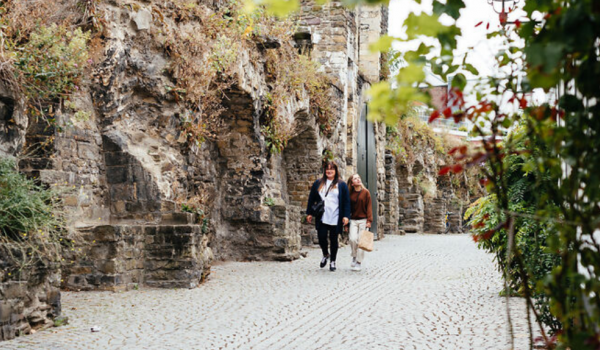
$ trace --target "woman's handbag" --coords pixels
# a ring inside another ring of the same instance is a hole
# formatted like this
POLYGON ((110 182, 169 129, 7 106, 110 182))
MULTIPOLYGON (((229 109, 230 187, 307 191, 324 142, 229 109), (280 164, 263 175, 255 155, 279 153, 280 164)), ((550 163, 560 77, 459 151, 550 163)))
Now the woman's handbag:
POLYGON ((360 232, 358 244, 358 248, 370 252, 373 250, 374 238, 373 233, 369 231, 365 230, 364 230, 360 232))
MULTIPOLYGON (((325 209, 325 202, 318 194, 319 201, 317 202, 312 205, 311 209, 315 217, 320 218, 323 216, 325 209)), ((333 185, 333 182, 329 187, 326 192, 325 196, 326 198, 329 192, 329 191, 333 185)))
POLYGON ((319 218, 323 216, 325 209, 325 202, 321 199, 317 202, 313 204, 311 209, 314 214, 315 217, 319 218))

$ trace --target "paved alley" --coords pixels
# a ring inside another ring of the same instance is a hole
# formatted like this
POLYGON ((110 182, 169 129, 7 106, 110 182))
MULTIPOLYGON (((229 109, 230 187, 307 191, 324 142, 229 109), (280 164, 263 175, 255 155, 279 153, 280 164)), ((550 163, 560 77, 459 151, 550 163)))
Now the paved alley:
MULTIPOLYGON (((350 271, 349 246, 343 247, 338 254, 338 269, 335 273, 318 267, 321 255, 319 249, 309 248, 307 257, 293 262, 216 263, 207 282, 198 288, 189 290, 169 290, 147 289, 119 293, 105 292, 63 292, 63 314, 69 317, 70 325, 43 331, 0 344, 3 349, 328 349, 511 349, 504 297, 497 296, 503 284, 491 256, 479 250, 468 235, 408 235, 404 236, 389 236, 375 243, 376 251, 366 254, 363 272, 350 271), (100 332, 89 332, 94 324, 102 328, 100 332)), ((524 301, 515 297, 510 301, 515 338, 515 349, 527 349, 528 339, 524 301)))

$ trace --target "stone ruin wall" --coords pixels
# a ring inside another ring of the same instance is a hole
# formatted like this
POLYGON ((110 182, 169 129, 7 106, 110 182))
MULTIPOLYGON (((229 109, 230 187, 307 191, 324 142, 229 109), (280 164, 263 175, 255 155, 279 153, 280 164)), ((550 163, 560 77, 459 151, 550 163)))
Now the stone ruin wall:
POLYGON ((414 164, 401 164, 390 152, 386 157, 386 179, 389 190, 388 199, 389 206, 387 212, 391 220, 397 220, 397 226, 393 225, 387 232, 392 233, 395 226, 400 234, 411 233, 429 233, 440 234, 445 232, 445 216, 447 212, 453 212, 449 219, 453 228, 450 233, 463 233, 457 228, 462 226, 462 216, 467 208, 459 203, 466 198, 458 198, 459 189, 450 180, 449 176, 438 176, 438 170, 442 165, 442 160, 437 158, 432 149, 429 153, 419 154, 414 164), (397 210, 393 209, 397 204, 397 210))
MULTIPOLYGON (((151 3, 139 3, 138 10, 102 3, 108 22, 102 57, 95 62, 89 82, 80 88, 85 92, 76 103, 80 109, 92 112, 89 120, 67 123, 71 116, 65 111, 57 111, 57 127, 26 119, 22 103, 7 87, 1 87, 0 123, 15 119, 15 128, 0 131, 0 153, 6 156, 19 156, 19 169, 49 185, 58 184, 71 188, 64 201, 69 213, 71 230, 82 238, 83 257, 66 256, 66 260, 74 259, 75 263, 52 271, 31 270, 26 288, 23 293, 24 280, 1 277, 0 325, 3 339, 11 338, 19 329, 25 333, 61 313, 59 287, 75 290, 128 290, 139 286, 162 287, 194 287, 208 276, 212 259, 257 260, 291 260, 299 257, 302 244, 312 244, 316 239, 313 226, 301 223, 310 186, 320 174, 320 163, 325 149, 333 152, 344 178, 356 169, 355 126, 368 83, 359 67, 364 39, 372 27, 361 27, 361 7, 349 12, 336 1, 322 6, 304 2, 299 33, 310 33, 310 54, 334 80, 331 96, 339 120, 330 138, 321 135, 314 117, 310 115, 306 93, 286 107, 286 117, 297 121, 298 131, 281 155, 269 154, 260 130, 263 97, 268 88, 265 78, 263 61, 253 61, 249 52, 241 52, 235 82, 227 93, 224 116, 228 137, 188 148, 179 128, 180 116, 187 112, 164 87, 173 83, 162 73, 169 63, 162 50, 153 44, 147 27, 137 22, 138 17, 150 12, 151 3), (198 223, 194 215, 180 212, 180 201, 203 193, 211 200, 207 208, 209 221, 208 230, 198 223), (42 149, 33 148, 44 140, 42 149), (36 301, 32 307, 24 299, 36 301)), ((385 145, 385 127, 377 125, 377 149, 382 155, 385 145)), ((385 169, 379 173, 379 197, 385 194, 385 169)), ((384 31, 386 12, 380 12, 378 32, 384 31)), ((386 220, 380 220, 381 231, 386 220)))
POLYGON ((47 261, 44 265, 40 264, 24 269, 14 265, 8 260, 9 250, 14 254, 18 254, 19 250, 9 246, 0 246, 0 341, 11 339, 22 334, 28 334, 34 329, 51 327, 61 312, 60 287, 60 268, 58 263, 54 261, 47 261))

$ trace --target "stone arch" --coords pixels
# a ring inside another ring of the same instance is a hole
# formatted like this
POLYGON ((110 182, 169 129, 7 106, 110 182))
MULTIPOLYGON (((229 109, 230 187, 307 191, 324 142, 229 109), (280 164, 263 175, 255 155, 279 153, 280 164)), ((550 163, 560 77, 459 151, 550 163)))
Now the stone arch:
POLYGON ((220 117, 225 122, 216 144, 217 179, 215 180, 216 190, 213 215, 215 220, 215 235, 212 244, 215 257, 222 260, 262 260, 272 255, 273 241, 273 222, 270 209, 262 205, 263 194, 266 178, 267 165, 266 160, 267 154, 259 132, 257 109, 250 94, 234 86, 226 92, 227 97, 223 101, 224 110, 220 117))
POLYGON ((288 223, 287 230, 293 233, 300 234, 302 245, 309 245, 313 243, 314 239, 313 231, 314 226, 310 224, 302 224, 310 190, 312 184, 321 174, 322 149, 319 145, 319 133, 315 126, 314 118, 309 118, 307 111, 301 111, 296 114, 295 118, 302 131, 289 142, 283 153, 283 167, 285 168, 286 182, 285 201, 288 207, 288 223))
POLYGON ((417 176, 419 174, 423 171, 424 167, 423 163, 419 160, 415 160, 415 161, 412 168, 412 172, 413 176, 417 176))

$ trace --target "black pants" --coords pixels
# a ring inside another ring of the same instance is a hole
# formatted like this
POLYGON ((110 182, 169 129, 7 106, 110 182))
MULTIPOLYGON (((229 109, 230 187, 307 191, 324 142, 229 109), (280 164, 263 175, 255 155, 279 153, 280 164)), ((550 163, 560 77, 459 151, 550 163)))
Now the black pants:
POLYGON ((338 248, 338 239, 337 226, 329 225, 320 223, 318 231, 318 240, 324 256, 328 256, 328 237, 331 248, 331 253, 330 257, 331 261, 336 261, 336 259, 338 248))

